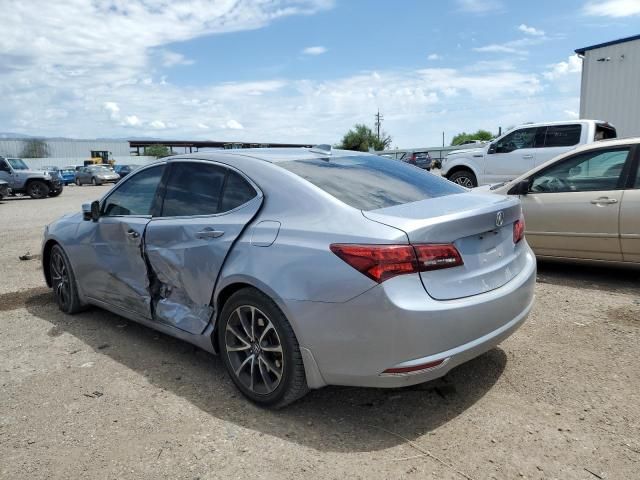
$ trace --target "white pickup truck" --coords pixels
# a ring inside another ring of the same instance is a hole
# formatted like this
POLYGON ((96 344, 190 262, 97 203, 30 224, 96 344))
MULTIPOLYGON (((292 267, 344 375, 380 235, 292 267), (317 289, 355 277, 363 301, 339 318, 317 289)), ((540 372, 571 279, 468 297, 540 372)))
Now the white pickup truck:
POLYGON ((616 129, 607 122, 592 120, 570 121, 520 125, 481 148, 460 150, 449 153, 442 162, 441 175, 452 181, 468 188, 489 184, 509 181, 547 161, 578 146, 599 140, 616 138, 616 129))

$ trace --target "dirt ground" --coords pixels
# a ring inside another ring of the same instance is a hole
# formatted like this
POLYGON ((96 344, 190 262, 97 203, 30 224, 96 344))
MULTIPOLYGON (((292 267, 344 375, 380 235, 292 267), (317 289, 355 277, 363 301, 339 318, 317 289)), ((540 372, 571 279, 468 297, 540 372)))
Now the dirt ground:
POLYGON ((499 347, 453 370, 442 380, 406 389, 390 390, 332 387, 316 391, 282 411, 272 412, 255 407, 238 394, 217 358, 186 344, 96 308, 72 317, 60 313, 43 282, 39 259, 18 260, 27 251, 38 256, 43 226, 67 211, 79 211, 81 203, 100 197, 108 187, 68 187, 59 198, 43 200, 9 199, 0 204, 0 479, 155 479, 270 478, 385 479, 389 478, 480 479, 494 478, 621 479, 640 478, 640 272, 626 270, 547 264, 539 265, 536 306, 525 325, 499 347))

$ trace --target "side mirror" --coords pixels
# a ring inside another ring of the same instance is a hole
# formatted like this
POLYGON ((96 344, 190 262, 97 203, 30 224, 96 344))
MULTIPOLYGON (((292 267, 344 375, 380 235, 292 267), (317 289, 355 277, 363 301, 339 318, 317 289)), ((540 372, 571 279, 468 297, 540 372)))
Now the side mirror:
POLYGON ((490 154, 496 153, 496 143, 494 142, 495 143, 491 143, 489 146, 487 153, 490 154))
POLYGON ((83 220, 88 221, 92 219, 91 203, 83 203, 82 206, 83 220))
POLYGON ((530 180, 522 180, 514 185, 507 193, 509 195, 525 195, 529 194, 530 180))
POLYGON ((91 203, 91 219, 95 222, 97 222, 100 216, 100 204, 98 200, 96 200, 91 203))

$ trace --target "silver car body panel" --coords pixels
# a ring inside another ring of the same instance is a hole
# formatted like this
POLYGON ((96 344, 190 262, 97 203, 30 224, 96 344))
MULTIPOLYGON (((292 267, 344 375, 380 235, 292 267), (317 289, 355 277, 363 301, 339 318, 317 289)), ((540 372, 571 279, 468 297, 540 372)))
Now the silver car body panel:
MULTIPOLYGON (((458 272, 439 287, 429 287, 430 275, 411 274, 394 277, 380 284, 360 273, 328 250, 331 243, 402 244, 452 241, 491 230, 488 216, 504 211, 504 229, 510 229, 520 210, 518 200, 499 200, 497 196, 462 193, 363 213, 278 165, 278 161, 323 158, 307 149, 259 149, 192 154, 164 159, 162 163, 205 160, 234 169, 249 178, 260 195, 234 211, 214 216, 164 218, 132 216, 100 218, 97 222, 84 221, 81 213, 66 216, 46 227, 42 256, 46 274, 47 251, 55 241, 65 249, 76 275, 80 299, 214 352, 212 338, 226 289, 248 284, 262 291, 277 304, 290 322, 300 344, 308 384, 312 388, 333 384, 393 387, 418 383, 440 376, 454 366, 496 345, 519 326, 532 306, 536 261, 525 240, 511 247, 511 254, 519 259, 510 278, 489 288, 453 295, 456 281, 460 286, 477 274, 458 267, 447 270, 458 272), (444 356, 448 359, 439 368, 410 375, 381 375, 386 368, 444 356), (197 238, 207 228, 225 233, 205 238, 197 238), (437 300, 439 288, 457 299, 437 300), (123 238, 130 229, 139 236, 123 238)), ((123 179, 114 190, 157 163, 137 170, 123 179)), ((334 151, 333 155, 366 155, 359 152, 334 151)), ((471 263, 470 253, 463 253, 463 260, 471 263)))

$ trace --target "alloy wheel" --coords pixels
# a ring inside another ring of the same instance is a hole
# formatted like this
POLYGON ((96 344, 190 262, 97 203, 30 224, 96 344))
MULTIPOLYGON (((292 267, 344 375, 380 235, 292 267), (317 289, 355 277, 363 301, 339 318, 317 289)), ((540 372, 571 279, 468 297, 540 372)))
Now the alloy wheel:
POLYGON ((454 179, 454 183, 455 183, 467 188, 473 188, 474 186, 472 179, 468 177, 464 176, 461 176, 454 179))
POLYGON ((71 287, 69 274, 64 259, 59 251, 53 251, 52 254, 50 264, 52 281, 54 294, 59 305, 63 310, 67 309, 71 301, 71 287))
POLYGON ((273 392, 279 385, 282 379, 284 370, 284 358, 282 344, 276 328, 269 318, 263 312, 251 305, 244 305, 235 309, 230 315, 226 325, 225 334, 225 349, 234 375, 244 386, 254 393, 261 395, 267 395, 273 392))

